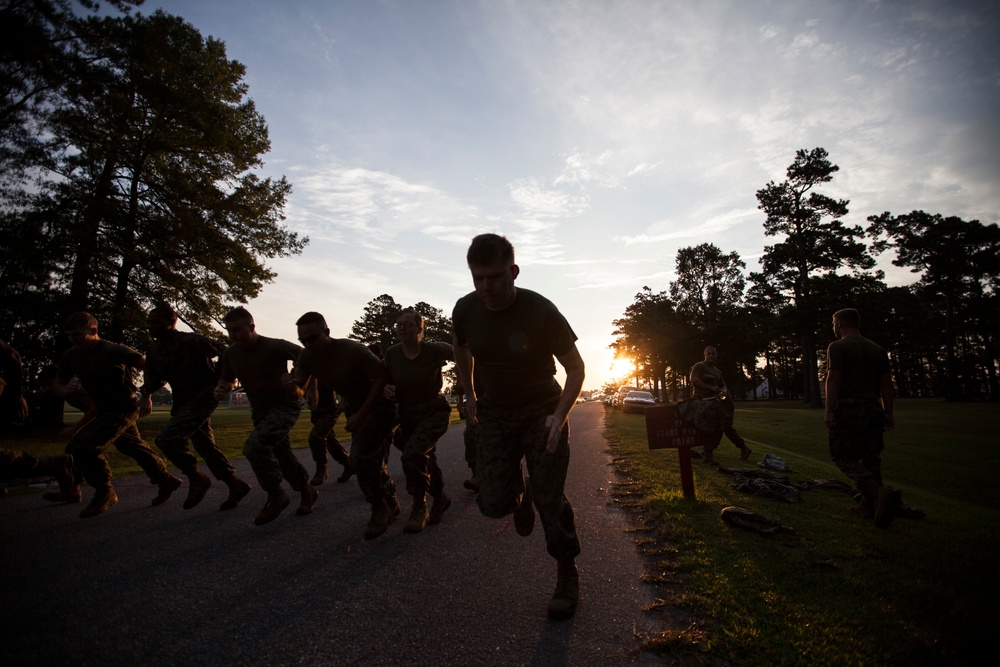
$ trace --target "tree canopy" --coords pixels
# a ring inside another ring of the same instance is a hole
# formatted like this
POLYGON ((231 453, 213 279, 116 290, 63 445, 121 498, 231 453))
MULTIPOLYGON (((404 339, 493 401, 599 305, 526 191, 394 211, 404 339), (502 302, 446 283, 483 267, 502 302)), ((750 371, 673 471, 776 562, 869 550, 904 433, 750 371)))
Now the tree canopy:
MULTIPOLYGON (((193 328, 207 331, 233 303, 247 303, 275 276, 266 260, 299 253, 308 241, 283 226, 285 201, 291 189, 284 177, 276 180, 255 175, 270 147, 266 123, 247 94, 244 65, 227 58, 224 42, 203 36, 183 19, 158 11, 151 15, 93 16, 73 14, 67 1, 6 2, 1 10, 48 39, 45 54, 17 45, 13 58, 4 99, 3 155, 9 197, 0 213, 0 303, 0 334, 16 340, 34 337, 40 331, 60 331, 60 321, 70 312, 89 309, 102 321, 102 332, 113 340, 131 341, 143 323, 145 310, 161 300, 170 303, 193 328)), ((129 2, 111 2, 113 7, 128 8, 129 2)))
MULTIPOLYGON (((399 315, 406 307, 400 304, 389 294, 383 294, 367 302, 362 317, 353 323, 349 337, 367 345, 378 344, 382 352, 397 342, 394 325, 399 315)), ((425 340, 435 340, 451 344, 452 338, 452 323, 442 310, 421 301, 410 307, 425 318, 425 340)))
POLYGON ((979 220, 967 221, 957 217, 913 211, 908 214, 894 216, 887 212, 869 217, 869 234, 874 240, 874 250, 881 252, 891 248, 897 253, 892 263, 920 274, 918 293, 931 310, 944 316, 942 336, 946 352, 946 395, 954 401, 970 393, 967 387, 978 366, 987 369, 989 383, 994 393, 998 393, 996 368, 997 346, 996 337, 1000 327, 1000 228, 996 225, 983 225, 979 220))
POLYGON ((863 333, 888 349, 895 387, 900 396, 944 396, 951 399, 1000 396, 997 368, 1000 361, 1000 227, 916 210, 906 215, 870 215, 867 229, 843 223, 849 203, 817 192, 839 171, 823 148, 798 151, 782 183, 769 182, 757 195, 766 234, 778 240, 764 249, 761 271, 744 278, 745 265, 736 252, 727 253, 710 243, 678 249, 675 263, 677 276, 663 292, 646 285, 614 323, 612 349, 635 365, 632 379, 655 390, 662 383, 671 401, 686 396, 687 372, 705 345, 717 346, 719 361, 732 392, 761 398, 792 397, 819 403, 819 378, 825 367, 824 349, 833 336, 830 315, 838 308, 855 307, 861 312, 863 333), (910 268, 920 279, 910 286, 889 287, 874 266, 876 255, 894 251, 893 265, 910 268))
POLYGON ((780 236, 778 243, 765 247, 761 262, 763 270, 752 279, 773 284, 795 307, 797 316, 791 323, 800 337, 801 354, 805 364, 803 394, 814 405, 820 405, 816 328, 821 307, 813 295, 814 280, 820 276, 833 273, 846 266, 860 272, 873 268, 875 263, 863 241, 865 231, 859 226, 846 226, 841 220, 848 212, 848 201, 835 199, 820 193, 816 189, 832 180, 839 167, 830 163, 826 149, 816 148, 811 150, 799 149, 793 162, 786 170, 786 180, 780 183, 770 182, 757 192, 758 208, 766 214, 764 225, 765 236, 780 236))

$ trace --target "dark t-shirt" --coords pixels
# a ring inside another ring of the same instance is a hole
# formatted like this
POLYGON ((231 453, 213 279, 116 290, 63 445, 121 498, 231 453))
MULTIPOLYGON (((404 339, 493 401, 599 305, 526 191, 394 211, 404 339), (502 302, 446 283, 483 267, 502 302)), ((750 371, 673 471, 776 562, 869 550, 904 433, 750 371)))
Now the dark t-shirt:
POLYGON ((849 336, 830 343, 827 352, 828 369, 839 371, 841 379, 839 399, 880 399, 882 375, 891 373, 887 354, 881 346, 862 336, 849 336))
POLYGON ((289 371, 288 362, 297 360, 303 349, 289 341, 258 336, 254 345, 249 350, 232 345, 227 348, 220 359, 221 379, 231 383, 238 377, 254 410, 267 410, 289 398, 289 393, 281 381, 281 376, 289 371))
POLYGON ((311 376, 316 378, 321 385, 334 391, 344 399, 348 413, 352 414, 358 411, 367 399, 372 383, 370 375, 381 373, 382 362, 362 344, 354 340, 333 338, 329 349, 317 354, 305 349, 297 361, 294 372, 297 381, 301 382, 311 376))
POLYGON ((577 338, 568 323, 552 302, 535 292, 518 288, 514 304, 501 311, 488 310, 474 292, 459 299, 453 311, 453 325, 457 344, 468 344, 474 360, 474 376, 477 397, 486 397, 492 404, 504 406, 519 406, 558 400, 561 388, 555 378, 555 357, 569 353, 577 338))
POLYGON ((197 333, 174 331, 168 331, 161 338, 153 340, 147 351, 144 392, 151 393, 166 383, 170 384, 175 404, 183 402, 213 388, 218 380, 218 372, 213 358, 220 356, 226 350, 224 346, 197 333))
MULTIPOLYGON (((690 376, 699 378, 705 383, 713 386, 717 388, 724 386, 723 375, 719 369, 705 361, 695 363, 691 370, 690 376)), ((708 397, 715 396, 714 392, 700 388, 695 386, 695 395, 699 397, 708 397)))
POLYGON ((65 352, 60 359, 57 378, 60 383, 66 384, 75 376, 79 379, 87 393, 99 410, 103 411, 117 408, 134 401, 136 388, 133 382, 130 369, 140 363, 142 355, 132 348, 101 339, 93 348, 85 349, 74 346, 65 352))
POLYGON ((390 384, 396 385, 396 400, 401 406, 422 403, 433 400, 439 393, 443 384, 441 370, 445 362, 455 360, 451 344, 434 341, 422 341, 419 353, 415 359, 407 358, 400 343, 392 346, 385 353, 385 363, 391 379, 390 384))

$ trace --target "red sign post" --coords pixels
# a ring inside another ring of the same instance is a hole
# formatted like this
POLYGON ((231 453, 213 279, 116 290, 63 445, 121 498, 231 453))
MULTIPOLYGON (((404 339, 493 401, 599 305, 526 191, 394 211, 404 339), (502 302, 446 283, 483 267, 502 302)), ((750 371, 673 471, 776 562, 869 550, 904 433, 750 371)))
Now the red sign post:
POLYGON ((722 431, 704 432, 678 417, 676 407, 671 405, 665 405, 645 409, 648 444, 650 449, 678 449, 683 498, 693 500, 696 496, 694 486, 690 451, 692 447, 717 446, 721 440, 722 431))

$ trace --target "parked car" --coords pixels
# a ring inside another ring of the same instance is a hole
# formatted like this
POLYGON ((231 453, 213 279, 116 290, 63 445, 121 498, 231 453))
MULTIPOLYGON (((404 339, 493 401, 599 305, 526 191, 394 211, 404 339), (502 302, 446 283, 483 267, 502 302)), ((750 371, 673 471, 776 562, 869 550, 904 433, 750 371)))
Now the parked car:
POLYGON ((614 395, 611 405, 616 408, 621 409, 623 408, 623 400, 628 393, 636 389, 633 387, 620 387, 614 395))
POLYGON ((656 403, 654 398, 650 392, 642 391, 630 391, 622 401, 622 409, 624 413, 634 412, 643 413, 647 407, 654 407, 656 403))

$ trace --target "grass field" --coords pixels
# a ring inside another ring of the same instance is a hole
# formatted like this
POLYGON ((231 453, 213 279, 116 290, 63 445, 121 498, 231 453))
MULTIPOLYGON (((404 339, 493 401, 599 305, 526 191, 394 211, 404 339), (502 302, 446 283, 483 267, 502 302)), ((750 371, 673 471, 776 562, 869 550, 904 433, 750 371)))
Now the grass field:
MULTIPOLYGON (((671 646, 696 661, 722 657, 741 665, 903 665, 978 664, 995 624, 994 595, 1000 582, 996 571, 1000 501, 993 494, 996 461, 1000 458, 1000 404, 950 404, 933 400, 900 400, 895 407, 897 429, 887 434, 883 465, 886 483, 902 490, 904 502, 927 512, 924 520, 897 519, 889 530, 879 530, 847 510, 853 504, 850 495, 820 488, 802 492, 802 503, 790 504, 745 494, 730 487, 732 477, 706 464, 695 463, 696 501, 683 499, 676 450, 649 451, 643 417, 607 409, 606 432, 621 471, 643 490, 646 518, 653 517, 669 547, 657 565, 684 584, 678 592, 664 592, 670 602, 693 610, 706 621, 707 636, 694 643, 681 634, 671 646), (794 528, 794 533, 766 536, 728 526, 719 519, 720 509, 732 505, 748 508, 794 528)), ((791 468, 791 482, 844 478, 829 460, 822 412, 796 403, 746 402, 737 404, 735 425, 754 450, 751 463, 767 452, 781 456, 791 468)), ((743 467, 736 448, 724 439, 715 456, 722 466, 743 467)))

